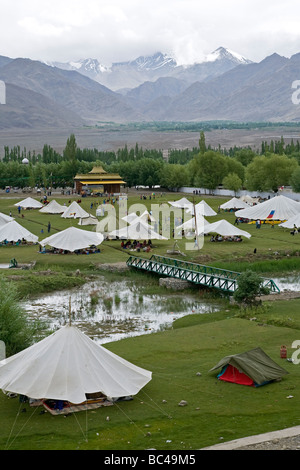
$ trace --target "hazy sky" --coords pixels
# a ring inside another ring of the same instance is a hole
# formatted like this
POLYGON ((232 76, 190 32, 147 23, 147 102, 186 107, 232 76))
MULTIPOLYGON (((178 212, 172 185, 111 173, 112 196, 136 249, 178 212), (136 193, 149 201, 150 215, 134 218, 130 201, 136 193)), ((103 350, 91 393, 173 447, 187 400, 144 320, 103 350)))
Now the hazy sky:
POLYGON ((172 54, 180 64, 190 63, 199 60, 220 46, 226 47, 254 61, 258 61, 275 52, 288 57, 300 51, 300 2, 296 0, 250 0, 147 0, 1 0, 0 5, 0 55, 12 57, 26 57, 32 59, 66 61, 84 58, 96 58, 106 66, 114 62, 130 60, 142 55, 149 55, 159 51, 172 54))

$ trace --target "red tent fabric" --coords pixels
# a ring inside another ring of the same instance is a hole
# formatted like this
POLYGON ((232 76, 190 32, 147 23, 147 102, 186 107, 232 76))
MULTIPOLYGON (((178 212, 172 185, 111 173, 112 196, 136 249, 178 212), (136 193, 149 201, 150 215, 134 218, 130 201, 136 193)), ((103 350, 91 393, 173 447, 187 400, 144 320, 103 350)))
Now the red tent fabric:
POLYGON ((249 377, 245 374, 241 372, 239 372, 239 370, 233 366, 229 364, 224 370, 222 370, 218 377, 221 380, 234 383, 250 386, 255 386, 254 381, 249 377))

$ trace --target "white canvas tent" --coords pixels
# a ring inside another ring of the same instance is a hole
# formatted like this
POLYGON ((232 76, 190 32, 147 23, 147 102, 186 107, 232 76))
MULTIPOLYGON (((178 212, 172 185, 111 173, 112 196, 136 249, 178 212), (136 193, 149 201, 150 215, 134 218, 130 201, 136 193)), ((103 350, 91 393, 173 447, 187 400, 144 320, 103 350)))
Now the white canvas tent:
POLYGON ((0 227, 0 242, 3 242, 5 240, 8 242, 17 242, 20 240, 24 239, 28 242, 32 242, 35 243, 38 241, 38 237, 19 224, 19 223, 14 220, 11 221, 0 227))
POLYGON ((167 238, 154 231, 150 225, 139 219, 136 220, 130 225, 126 227, 110 232, 109 235, 110 238, 115 238, 117 237, 121 239, 130 240, 145 240, 154 239, 167 240, 167 238))
POLYGON ((65 250, 73 252, 76 250, 88 248, 89 246, 93 245, 97 246, 103 242, 104 236, 100 233, 79 229, 75 227, 70 227, 42 240, 40 243, 43 246, 49 245, 50 246, 58 249, 65 250))
POLYGON ((216 233, 222 236, 228 237, 235 236, 242 236, 248 238, 252 237, 250 236, 252 235, 247 232, 239 229, 224 219, 205 226, 205 233, 216 233))
POLYGON ((15 206, 19 207, 19 206, 24 209, 39 209, 43 207, 43 204, 40 202, 30 197, 27 198, 23 200, 18 203, 14 204, 15 206))
POLYGON ((292 229, 295 227, 298 229, 300 226, 300 211, 299 213, 280 224, 278 225, 281 227, 292 229))
POLYGON ((96 210, 96 216, 99 217, 103 217, 105 216, 105 212, 107 212, 111 207, 111 205, 109 204, 102 204, 98 206, 96 210))
POLYGON ((141 215, 140 217, 141 219, 149 222, 149 221, 151 222, 155 222, 155 219, 152 214, 150 214, 146 209, 141 215))
POLYGON ((134 212, 131 213, 126 216, 122 217, 122 221, 123 220, 128 223, 130 224, 134 222, 139 216, 134 212))
POLYGON ((248 195, 244 195, 239 198, 244 202, 245 202, 249 205, 251 205, 259 203, 259 198, 252 197, 248 195))
POLYGON ((193 203, 191 202, 186 198, 181 198, 180 200, 176 201, 168 201, 171 206, 178 208, 187 209, 193 206, 193 203))
POLYGON ((221 209, 226 210, 232 210, 237 209, 235 210, 241 209, 245 209, 251 207, 247 203, 238 198, 234 197, 225 203, 221 205, 220 206, 221 209))
POLYGON ((83 217, 79 219, 78 225, 84 225, 82 226, 91 225, 97 225, 98 223, 98 219, 94 216, 91 214, 89 214, 88 217, 83 217))
POLYGON ((189 230, 193 231, 198 235, 202 235, 200 234, 206 233, 206 226, 209 225, 208 223, 203 216, 199 215, 196 215, 196 221, 194 216, 193 218, 192 218, 180 225, 176 227, 176 231, 180 231, 182 230, 186 231, 189 230), (197 223, 197 233, 195 229, 197 223))
POLYGON ((46 205, 41 209, 38 211, 42 213, 55 214, 62 214, 66 209, 66 207, 59 204, 56 200, 52 200, 49 204, 46 205))
POLYGON ((86 394, 101 392, 110 398, 116 398, 134 395, 152 379, 152 373, 133 364, 114 354, 96 343, 74 326, 66 325, 48 337, 28 348, 0 362, 0 389, 6 392, 11 392, 24 395, 37 400, 44 399, 65 400, 75 404, 83 403, 86 399, 86 394))
POLYGON ((197 216, 198 214, 204 216, 215 216, 218 214, 206 203, 207 202, 203 200, 196 204, 195 207, 193 205, 187 209, 187 212, 192 214, 197 216))
POLYGON ((1 227, 7 223, 12 221, 15 219, 12 217, 8 216, 5 214, 0 212, 0 227, 1 227))
POLYGON ((240 210, 234 213, 238 217, 253 220, 286 220, 296 215, 300 212, 300 203, 282 195, 276 196, 264 202, 249 208, 240 210))
POLYGON ((130 224, 138 220, 141 220, 145 222, 146 223, 151 222, 155 222, 155 218, 146 210, 139 216, 133 212, 124 217, 122 217, 122 219, 130 224))
POLYGON ((73 201, 65 210, 62 214, 61 217, 66 218, 82 218, 87 217, 90 215, 75 201, 73 201))

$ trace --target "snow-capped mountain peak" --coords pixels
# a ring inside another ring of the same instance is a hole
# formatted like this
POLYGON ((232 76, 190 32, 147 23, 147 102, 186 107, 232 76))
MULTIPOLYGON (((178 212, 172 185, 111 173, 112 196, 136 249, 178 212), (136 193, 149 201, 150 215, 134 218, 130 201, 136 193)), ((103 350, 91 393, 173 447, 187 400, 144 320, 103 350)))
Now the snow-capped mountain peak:
POLYGON ((130 65, 137 67, 138 70, 156 70, 162 68, 166 66, 172 67, 176 67, 176 60, 167 54, 165 54, 158 52, 151 56, 141 56, 134 60, 129 62, 130 65))
POLYGON ((76 71, 98 82, 114 91, 122 89, 131 89, 136 87, 147 81, 153 82, 162 77, 171 77, 180 79, 192 84, 197 81, 205 80, 210 77, 219 75, 239 65, 252 63, 241 55, 223 47, 219 47, 203 60, 185 65, 180 65, 172 55, 167 53, 157 52, 152 55, 139 56, 136 59, 124 62, 113 62, 110 66, 102 65, 97 59, 89 58, 79 60, 75 60, 64 63, 55 62, 47 64, 66 70, 76 71))
POLYGON ((94 73, 96 74, 100 72, 106 72, 109 68, 104 65, 99 63, 98 59, 88 58, 86 59, 82 59, 76 62, 70 62, 70 65, 75 69, 79 70, 80 68, 83 72, 83 70, 87 72, 94 73))
POLYGON ((75 61, 71 61, 63 63, 59 62, 46 62, 47 65, 60 68, 66 70, 75 70, 83 74, 92 75, 92 74, 96 75, 100 73, 106 72, 110 71, 108 67, 102 64, 96 59, 89 58, 87 59, 82 59, 75 61))
POLYGON ((210 54, 207 55, 205 59, 206 62, 214 62, 218 60, 226 59, 230 60, 239 64, 248 64, 252 62, 248 59, 247 59, 240 54, 233 51, 227 48, 223 47, 219 47, 214 51, 210 54))

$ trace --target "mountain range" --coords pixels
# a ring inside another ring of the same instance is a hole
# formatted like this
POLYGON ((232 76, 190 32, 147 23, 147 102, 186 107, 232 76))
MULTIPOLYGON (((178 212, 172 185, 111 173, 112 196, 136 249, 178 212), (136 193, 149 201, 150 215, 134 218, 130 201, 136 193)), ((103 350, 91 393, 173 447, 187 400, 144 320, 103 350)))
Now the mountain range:
POLYGON ((168 55, 158 52, 151 56, 141 56, 133 61, 114 63, 110 66, 106 66, 99 63, 98 59, 84 59, 77 62, 69 62, 65 63, 55 62, 46 63, 49 65, 63 69, 76 71, 106 86, 114 91, 120 91, 134 88, 142 84, 147 81, 155 81, 160 78, 165 77, 171 77, 183 80, 188 84, 192 83, 199 80, 204 80, 223 73, 236 65, 251 63, 251 61, 234 52, 222 47, 216 50, 204 58, 201 62, 186 66, 178 65, 175 59, 168 55))
POLYGON ((289 58, 283 57, 275 53, 258 63, 251 61, 221 46, 201 62, 185 66, 177 64, 174 58, 160 52, 152 56, 140 57, 133 61, 114 63, 109 67, 103 65, 94 59, 87 59, 76 62, 61 63, 57 62, 49 63, 23 58, 12 59, 8 57, 0 56, 0 80, 4 81, 6 86, 6 105, 0 105, 0 129, 25 128, 33 129, 40 128, 79 127, 110 121, 121 123, 147 121, 196 121, 219 120, 244 121, 300 121, 300 107, 292 103, 292 83, 300 78, 300 53, 289 58))

